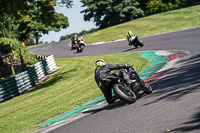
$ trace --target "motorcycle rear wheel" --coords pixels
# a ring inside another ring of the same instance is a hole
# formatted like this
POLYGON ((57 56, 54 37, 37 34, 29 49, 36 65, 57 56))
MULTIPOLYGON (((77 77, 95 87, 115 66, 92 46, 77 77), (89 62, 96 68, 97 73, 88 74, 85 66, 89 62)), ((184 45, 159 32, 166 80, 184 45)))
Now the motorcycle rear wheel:
POLYGON ((136 49, 138 46, 137 44, 134 45, 136 49))
POLYGON ((138 39, 138 43, 142 48, 144 46, 143 42, 138 39))
POLYGON ((77 46, 76 50, 77 48, 77 53, 79 53, 79 48, 77 46))
POLYGON ((116 97, 125 102, 130 104, 135 102, 136 100, 136 96, 132 90, 129 90, 128 92, 124 90, 124 85, 117 83, 119 84, 115 84, 113 87, 113 90, 116 96, 116 97))

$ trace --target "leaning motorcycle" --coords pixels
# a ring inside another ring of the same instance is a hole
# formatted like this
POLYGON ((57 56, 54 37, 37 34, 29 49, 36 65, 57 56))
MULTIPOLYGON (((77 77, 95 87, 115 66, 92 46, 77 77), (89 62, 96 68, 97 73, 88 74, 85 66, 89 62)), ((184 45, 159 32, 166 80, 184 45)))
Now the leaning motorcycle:
POLYGON ((82 40, 78 40, 77 47, 76 45, 77 53, 82 52, 85 47, 85 42, 82 40))
POLYGON ((146 94, 150 94, 152 93, 152 89, 150 85, 147 83, 146 83, 141 79, 140 78, 136 71, 135 71, 132 66, 131 68, 128 72, 128 70, 126 70, 128 74, 129 75, 131 80, 135 80, 136 81, 132 84, 129 84, 122 78, 112 75, 109 76, 104 79, 104 84, 111 85, 113 89, 113 91, 116 97, 125 102, 130 104, 133 103, 140 97, 146 93, 146 94))
POLYGON ((135 46, 136 49, 138 46, 143 47, 144 45, 144 43, 140 40, 139 40, 138 36, 135 35, 131 37, 128 41, 129 41, 129 45, 131 45, 135 46))

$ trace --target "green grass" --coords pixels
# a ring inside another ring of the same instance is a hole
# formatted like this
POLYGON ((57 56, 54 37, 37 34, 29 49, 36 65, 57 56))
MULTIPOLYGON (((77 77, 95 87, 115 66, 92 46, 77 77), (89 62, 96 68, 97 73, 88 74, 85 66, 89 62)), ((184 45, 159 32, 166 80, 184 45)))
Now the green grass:
POLYGON ((142 70, 149 65, 150 62, 148 60, 141 58, 139 53, 119 53, 117 54, 113 54, 98 56, 86 57, 70 58, 66 58, 56 59, 56 64, 61 67, 52 77, 43 84, 30 92, 14 98, 8 101, 4 102, 0 104, 0 133, 6 133, 11 132, 16 133, 20 132, 24 133, 33 131, 37 129, 39 124, 47 120, 56 116, 64 113, 72 109, 97 97, 102 95, 101 91, 97 86, 94 79, 95 61, 100 58, 104 59, 108 62, 112 64, 118 64, 116 63, 125 64, 134 64, 135 68, 138 72, 142 70), (139 66, 139 70, 136 69, 136 66, 139 66))
MULTIPOLYGON (((6 102, 0 103, 0 132, 3 133, 25 133, 33 131, 37 129, 39 124, 54 117, 64 113, 103 94, 101 92, 98 88, 94 80, 94 71, 95 67, 94 63, 97 59, 102 58, 108 62, 112 64, 133 64, 133 61, 135 66, 139 66, 139 70, 135 69, 139 72, 149 65, 150 62, 144 59, 142 59, 138 53, 120 53, 118 54, 113 54, 97 56, 87 57, 65 58, 60 59, 56 59, 57 66, 61 66, 61 68, 48 80, 42 85, 30 92, 14 98, 6 102)), ((142 18, 105 29, 85 36, 87 43, 94 42, 98 42, 118 39, 125 38, 128 30, 132 30, 136 34, 140 36, 144 36, 159 33, 176 30, 199 26, 200 24, 200 6, 194 6, 187 8, 178 10, 164 13, 142 18)))
POLYGON ((84 38, 86 41, 86 43, 90 43, 106 41, 114 40, 119 39, 126 38, 126 37, 128 30, 130 30, 135 34, 141 37, 141 36, 145 36, 160 33, 172 31, 189 28, 193 27, 200 26, 200 5, 196 5, 198 6, 194 6, 177 10, 173 11, 166 12, 159 14, 149 16, 138 19, 121 24, 104 29, 84 36, 84 38))
POLYGON ((47 45, 45 44, 35 44, 37 45, 26 46, 28 49, 34 47, 40 46, 43 45, 47 45))

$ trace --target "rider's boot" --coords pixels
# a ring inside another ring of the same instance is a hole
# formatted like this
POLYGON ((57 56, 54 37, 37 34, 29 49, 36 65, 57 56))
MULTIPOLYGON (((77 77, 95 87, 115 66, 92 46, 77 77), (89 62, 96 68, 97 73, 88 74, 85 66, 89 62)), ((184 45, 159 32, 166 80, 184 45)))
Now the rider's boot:
POLYGON ((112 96, 110 100, 109 101, 109 105, 113 105, 114 103, 118 98, 116 96, 112 96))

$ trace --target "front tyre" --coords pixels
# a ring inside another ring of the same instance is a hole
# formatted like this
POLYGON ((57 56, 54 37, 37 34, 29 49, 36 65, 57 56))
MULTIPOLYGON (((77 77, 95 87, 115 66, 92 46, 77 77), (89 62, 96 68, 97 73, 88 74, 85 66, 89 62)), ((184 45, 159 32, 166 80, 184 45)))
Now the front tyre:
POLYGON ((151 94, 152 92, 152 87, 147 83, 145 83, 144 92, 147 94, 151 94))
POLYGON ((116 96, 117 97, 123 101, 130 104, 135 102, 136 100, 136 96, 132 90, 127 91, 127 90, 124 89, 124 85, 117 83, 119 84, 115 84, 113 87, 113 90, 116 96))

